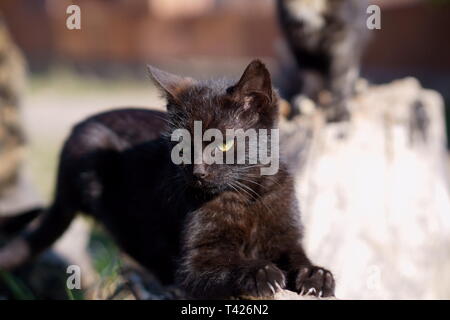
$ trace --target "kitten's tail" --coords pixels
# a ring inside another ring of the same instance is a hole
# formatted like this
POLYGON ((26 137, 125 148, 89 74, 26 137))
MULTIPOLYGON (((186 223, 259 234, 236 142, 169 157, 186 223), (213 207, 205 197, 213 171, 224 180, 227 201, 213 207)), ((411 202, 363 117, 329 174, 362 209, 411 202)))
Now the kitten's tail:
MULTIPOLYGON (((16 234, 20 231, 24 229, 31 221, 35 220, 38 216, 44 212, 44 208, 36 208, 29 211, 20 214, 16 216, 8 217, 0 217, 0 235, 9 237, 16 234)), ((10 265, 15 265, 17 260, 19 263, 22 259, 23 253, 27 251, 21 243, 20 241, 14 241, 5 248, 6 250, 0 250, 0 270, 5 269, 10 265)))
POLYGON ((61 236, 68 227, 76 214, 76 210, 69 210, 67 207, 55 204, 47 210, 42 210, 38 212, 31 212, 22 217, 17 217, 17 220, 5 221, 2 225, 2 230, 8 228, 12 231, 23 224, 27 220, 32 221, 34 216, 39 216, 38 220, 29 225, 24 232, 13 239, 0 249, 0 270, 8 270, 13 269, 23 264, 47 248, 61 236))
POLYGON ((0 234, 4 235, 9 236, 13 235, 24 229, 29 223, 35 219, 44 212, 44 208, 35 208, 30 210, 14 216, 8 217, 0 217, 0 234))
POLYGON ((67 165, 60 164, 58 175, 55 200, 51 206, 47 209, 42 209, 38 211, 29 213, 12 220, 6 220, 1 227, 1 229, 9 228, 11 232, 20 227, 25 225, 27 221, 30 222, 22 232, 0 249, 0 270, 3 269, 7 270, 15 268, 23 264, 47 248, 61 236, 68 227, 75 216, 78 210, 76 193, 68 182, 68 174, 67 165), (33 216, 37 218, 33 220, 33 216))

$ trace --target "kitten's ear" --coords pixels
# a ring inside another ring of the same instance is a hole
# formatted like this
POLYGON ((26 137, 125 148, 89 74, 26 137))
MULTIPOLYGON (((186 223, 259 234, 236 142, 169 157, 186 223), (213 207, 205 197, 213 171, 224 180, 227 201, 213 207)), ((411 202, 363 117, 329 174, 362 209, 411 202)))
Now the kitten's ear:
POLYGON ((228 91, 234 96, 244 100, 256 94, 264 96, 268 100, 269 104, 272 100, 272 86, 270 74, 265 65, 259 60, 253 60, 247 67, 244 72, 237 84, 229 88, 228 91))
POLYGON ((188 77, 184 77, 172 74, 168 72, 163 71, 157 68, 147 64, 151 79, 157 88, 161 90, 167 98, 172 98, 176 100, 179 93, 189 87, 195 84, 195 79, 188 77))

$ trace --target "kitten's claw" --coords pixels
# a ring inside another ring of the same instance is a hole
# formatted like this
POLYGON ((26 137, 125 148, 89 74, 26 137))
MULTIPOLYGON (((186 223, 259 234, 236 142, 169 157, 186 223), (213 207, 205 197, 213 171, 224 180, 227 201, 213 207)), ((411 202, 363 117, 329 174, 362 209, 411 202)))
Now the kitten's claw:
POLYGON ((276 289, 275 287, 276 291, 277 292, 283 290, 282 286, 277 282, 279 281, 275 281, 276 289))
POLYGON ((316 296, 316 289, 314 288, 310 288, 307 292, 307 293, 305 294, 310 295, 316 296))
POLYGON ((334 292, 335 284, 332 274, 327 270, 319 267, 312 266, 308 267, 304 267, 299 270, 296 281, 296 288, 297 292, 301 295, 310 295, 318 297, 325 297, 334 296, 334 292))
POLYGON ((253 266, 249 267, 238 281, 237 285, 238 291, 240 296, 267 297, 273 296, 278 291, 285 287, 285 278, 284 273, 273 264, 266 264, 263 266, 253 266))
POLYGON ((273 296, 276 292, 276 289, 272 286, 270 282, 267 283, 267 284, 272 292, 273 296))

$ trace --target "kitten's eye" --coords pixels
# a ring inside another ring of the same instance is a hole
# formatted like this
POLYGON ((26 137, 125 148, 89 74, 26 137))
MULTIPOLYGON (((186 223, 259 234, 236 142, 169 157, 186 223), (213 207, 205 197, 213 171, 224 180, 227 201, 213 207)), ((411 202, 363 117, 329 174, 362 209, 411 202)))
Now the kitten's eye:
POLYGON ((233 146, 234 144, 234 140, 232 139, 228 141, 225 144, 221 144, 217 147, 220 151, 225 152, 229 151, 233 146))

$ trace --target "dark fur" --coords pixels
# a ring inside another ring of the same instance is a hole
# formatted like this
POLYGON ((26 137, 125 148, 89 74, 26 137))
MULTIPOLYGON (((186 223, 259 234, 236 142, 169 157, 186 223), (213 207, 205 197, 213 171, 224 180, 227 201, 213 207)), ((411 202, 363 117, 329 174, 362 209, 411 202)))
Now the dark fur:
POLYGON ((300 85, 295 79, 288 89, 288 97, 300 93, 305 95, 317 102, 322 103, 318 96, 326 90, 331 94, 331 100, 321 104, 326 107, 328 119, 332 121, 344 120, 348 118, 347 102, 354 92, 355 83, 358 77, 360 60, 368 38, 368 30, 365 24, 365 11, 368 5, 368 0, 324 0, 325 6, 324 11, 318 11, 316 4, 323 0, 278 0, 278 10, 280 24, 300 70, 300 85), (294 9, 293 4, 298 4, 298 10, 294 9))
POLYGON ((326 296, 333 295, 334 283, 331 273, 321 268, 313 266, 304 253, 301 243, 302 233, 293 182, 283 163, 278 174, 271 176, 260 176, 258 167, 247 168, 243 165, 174 165, 170 158, 171 143, 167 137, 173 129, 186 128, 190 130, 194 120, 202 120, 204 128, 272 128, 277 126, 277 97, 271 86, 270 75, 262 63, 254 61, 246 70, 240 81, 236 85, 227 81, 204 83, 176 76, 151 68, 153 80, 166 93, 168 114, 155 111, 128 109, 100 114, 90 118, 76 126, 62 150, 55 201, 37 228, 24 236, 33 256, 50 245, 62 234, 78 211, 90 214, 103 223, 123 250, 156 275, 164 284, 179 283, 192 298, 223 298, 246 295, 266 296, 279 286, 306 293, 312 288, 326 296), (229 184, 250 176, 252 181, 242 180, 240 189, 232 189, 229 184), (251 102, 244 111, 244 101, 251 102))

